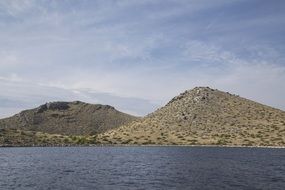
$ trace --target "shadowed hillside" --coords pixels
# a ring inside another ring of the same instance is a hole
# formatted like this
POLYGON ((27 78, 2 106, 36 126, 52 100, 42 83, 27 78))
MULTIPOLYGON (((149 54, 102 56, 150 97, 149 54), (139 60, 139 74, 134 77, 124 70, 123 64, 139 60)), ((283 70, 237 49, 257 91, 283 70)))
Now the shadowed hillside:
POLYGON ((115 108, 107 105, 94 104, 89 104, 78 101, 73 102, 53 102, 42 105, 37 108, 29 110, 26 110, 9 118, 4 119, 0 120, 0 128, 4 129, 6 128, 11 129, 11 128, 23 130, 34 131, 48 133, 52 134, 73 135, 94 135, 120 126, 128 123, 136 119, 136 117, 117 111, 115 108))
POLYGON ((268 146, 285 146, 285 112, 280 110, 251 101, 241 97, 217 90, 211 89, 207 87, 198 87, 187 91, 172 99, 168 104, 140 120, 99 135, 98 139, 102 143, 110 144, 114 143, 121 144, 188 144, 211 145, 244 145, 249 146, 253 145, 268 146))

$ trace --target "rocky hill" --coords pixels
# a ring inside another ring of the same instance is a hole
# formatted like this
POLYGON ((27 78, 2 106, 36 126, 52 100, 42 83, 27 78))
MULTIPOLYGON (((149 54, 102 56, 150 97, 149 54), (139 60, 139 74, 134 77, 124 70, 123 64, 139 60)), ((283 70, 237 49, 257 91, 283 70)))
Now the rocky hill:
POLYGON ((93 104, 89 104, 78 101, 73 102, 52 102, 42 105, 37 108, 29 110, 26 110, 9 118, 4 119, 0 120, 0 129, 14 129, 32 131, 52 134, 71 135, 93 135, 104 132, 110 129, 113 129, 126 124, 138 118, 118 111, 115 108, 107 105, 93 104))
POLYGON ((197 145, 231 145, 254 146, 285 146, 285 112, 274 108, 257 103, 235 95, 206 87, 197 87, 191 90, 188 90, 171 100, 168 104, 138 121, 136 121, 99 135, 97 139, 100 143, 107 144, 177 144, 186 145, 190 144, 197 145))

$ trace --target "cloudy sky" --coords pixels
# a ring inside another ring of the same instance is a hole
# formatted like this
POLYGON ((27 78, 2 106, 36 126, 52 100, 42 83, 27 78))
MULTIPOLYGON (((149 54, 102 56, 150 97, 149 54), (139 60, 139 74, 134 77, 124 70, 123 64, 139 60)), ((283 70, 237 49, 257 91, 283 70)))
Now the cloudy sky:
POLYGON ((0 0, 0 117, 9 116, 21 110, 34 107, 49 101, 62 100, 78 100, 94 103, 110 104, 123 111, 138 115, 144 115, 165 104, 169 99, 185 90, 198 86, 207 86, 236 94, 281 109, 285 109, 285 1, 247 0, 108 0, 0 0))

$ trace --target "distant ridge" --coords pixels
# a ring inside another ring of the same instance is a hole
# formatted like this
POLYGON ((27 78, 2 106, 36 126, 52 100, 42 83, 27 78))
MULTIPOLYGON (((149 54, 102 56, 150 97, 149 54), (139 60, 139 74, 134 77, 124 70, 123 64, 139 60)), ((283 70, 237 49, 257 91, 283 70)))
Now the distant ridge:
POLYGON ((285 146, 285 112, 235 95, 206 87, 197 87, 191 90, 188 90, 175 97, 163 107, 148 115, 140 120, 131 123, 126 125, 99 135, 98 139, 100 143, 107 144, 176 144, 186 145, 188 144, 195 145, 221 145, 254 146, 285 146))
POLYGON ((94 135, 120 126, 128 123, 136 119, 136 117, 118 111, 113 107, 108 105, 94 104, 90 104, 78 101, 72 102, 50 102, 42 105, 34 109, 28 110, 23 111, 9 118, 3 119, 0 120, 0 129, 15 129, 32 131, 48 133, 52 134, 71 135, 94 135))

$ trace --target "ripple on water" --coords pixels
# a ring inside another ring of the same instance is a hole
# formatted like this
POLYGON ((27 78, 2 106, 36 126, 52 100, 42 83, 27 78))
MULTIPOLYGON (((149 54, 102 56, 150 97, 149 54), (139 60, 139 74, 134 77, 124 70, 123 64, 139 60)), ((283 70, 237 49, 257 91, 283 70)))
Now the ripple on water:
POLYGON ((246 189, 285 189, 285 149, 231 148, 181 147, 77 147, 67 147, 63 148, 10 148, 0 149, 0 189, 104 189, 202 189, 246 189))

